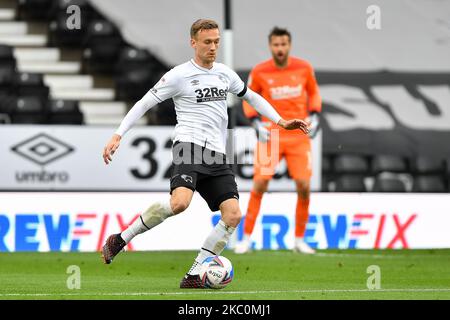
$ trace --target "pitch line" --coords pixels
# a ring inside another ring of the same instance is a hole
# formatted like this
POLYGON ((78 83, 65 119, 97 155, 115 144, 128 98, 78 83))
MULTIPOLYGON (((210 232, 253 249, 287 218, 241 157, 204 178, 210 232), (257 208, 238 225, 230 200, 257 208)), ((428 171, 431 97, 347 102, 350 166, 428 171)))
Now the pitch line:
POLYGON ((101 293, 12 293, 0 294, 0 297, 14 297, 18 296, 29 297, 39 297, 62 296, 164 296, 177 295, 181 296, 186 295, 193 295, 204 294, 208 295, 227 294, 252 294, 285 293, 362 293, 393 292, 450 292, 450 288, 416 288, 414 289, 376 289, 372 290, 368 289, 324 289, 296 290, 278 290, 256 291, 225 291, 215 290, 201 291, 201 290, 177 292, 123 292, 101 293))

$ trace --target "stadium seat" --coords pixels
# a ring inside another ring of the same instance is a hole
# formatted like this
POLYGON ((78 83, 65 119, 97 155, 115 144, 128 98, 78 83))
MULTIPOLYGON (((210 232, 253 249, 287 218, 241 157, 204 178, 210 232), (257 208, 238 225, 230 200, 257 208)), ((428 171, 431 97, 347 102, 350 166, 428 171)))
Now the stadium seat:
POLYGON ((400 179, 394 176, 390 177, 384 177, 380 175, 378 175, 375 179, 374 185, 372 191, 375 192, 407 192, 406 187, 403 181, 400 179))
POLYGON ((365 192, 367 191, 365 186, 363 177, 359 175, 349 175, 345 174, 340 176, 336 179, 336 187, 335 191, 338 192, 365 192))
POLYGON ((89 72, 110 73, 114 72, 114 67, 119 56, 119 53, 124 44, 120 34, 113 24, 105 20, 93 20, 89 25, 83 41, 83 44, 86 49, 83 54, 83 58, 84 66, 89 72))
POLYGON ((158 104, 156 111, 156 114, 158 125, 176 125, 177 122, 176 119, 175 107, 172 99, 168 99, 158 104))
POLYGON ((445 171, 445 165, 444 161, 440 158, 434 158, 422 156, 419 156, 419 157, 412 159, 411 162, 412 171, 416 174, 443 174, 445 171))
POLYGON ((140 70, 135 70, 128 72, 116 77, 116 91, 118 99, 123 100, 132 101, 136 101, 142 98, 148 91, 158 80, 155 75, 151 70, 144 68, 140 70))
POLYGON ((15 72, 14 67, 10 66, 4 66, 0 65, 0 95, 8 95, 13 94, 13 90, 14 88, 13 84, 15 75, 15 72))
POLYGON ((127 72, 131 71, 140 70, 144 67, 154 72, 166 71, 168 68, 167 66, 154 56, 146 49, 140 49, 132 47, 125 47, 121 49, 115 68, 116 75, 121 75, 127 72))
POLYGON ((372 161, 372 172, 374 175, 378 174, 382 172, 393 172, 400 173, 408 171, 407 166, 405 159, 399 156, 391 155, 375 155, 372 161))
POLYGON ((417 176, 414 178, 413 187, 413 192, 444 192, 446 191, 445 184, 444 180, 442 176, 434 175, 423 175, 421 176, 417 176))
POLYGON ((84 19, 80 29, 68 29, 67 24, 67 14, 63 13, 58 13, 56 19, 50 23, 49 32, 49 43, 51 46, 74 47, 79 47, 82 45, 86 31, 84 19))
POLYGON ((16 63, 15 60, 13 49, 11 46, 5 45, 0 45, 0 65, 11 65, 15 66, 16 63))
POLYGON ((101 15, 91 6, 87 0, 59 0, 55 1, 54 10, 55 12, 53 20, 50 25, 49 40, 51 45, 55 46, 72 47, 82 47, 87 29, 91 21, 95 19, 100 19, 101 15), (80 8, 80 29, 69 29, 67 25, 67 20, 69 16, 66 9, 73 4, 80 8))
POLYGON ((332 176, 326 173, 323 173, 321 177, 321 190, 319 191, 326 192, 334 191, 335 188, 331 187, 331 185, 335 186, 334 180, 332 176))
POLYGON ((12 47, 4 45, 0 45, 0 94, 7 95, 12 93, 13 87, 13 81, 16 71, 16 62, 13 53, 12 47))
POLYGON ((47 117, 44 106, 42 100, 36 97, 20 97, 22 98, 17 98, 12 101, 11 110, 10 114, 12 123, 21 124, 46 124, 47 117))
POLYGON ((323 155, 325 156, 322 157, 322 172, 325 173, 331 173, 332 171, 332 162, 330 156, 323 155))
POLYGON ((346 154, 342 154, 337 156, 334 161, 334 169, 337 174, 350 173, 369 173, 369 165, 367 159, 363 156, 346 154))
POLYGON ((78 125, 83 124, 83 115, 79 108, 78 101, 62 100, 50 100, 48 103, 48 124, 69 124, 78 125))
POLYGON ((53 10, 55 2, 54 0, 18 0, 18 16, 21 20, 25 19, 30 20, 47 20, 51 18, 52 14, 54 14, 54 10, 53 10))
POLYGON ((38 97, 44 101, 48 100, 49 94, 49 89, 44 83, 42 74, 32 73, 20 73, 15 75, 14 82, 14 91, 17 96, 29 96, 38 97))

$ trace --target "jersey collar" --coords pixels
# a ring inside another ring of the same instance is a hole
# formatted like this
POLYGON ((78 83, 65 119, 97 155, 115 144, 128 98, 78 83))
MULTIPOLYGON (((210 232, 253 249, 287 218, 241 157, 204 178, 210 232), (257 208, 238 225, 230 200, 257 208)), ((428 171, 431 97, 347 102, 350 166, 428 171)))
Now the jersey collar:
POLYGON ((197 64, 194 60, 195 59, 191 59, 190 61, 194 66, 202 71, 209 72, 213 70, 215 65, 214 61, 213 64, 213 65, 211 69, 208 69, 201 66, 197 64))

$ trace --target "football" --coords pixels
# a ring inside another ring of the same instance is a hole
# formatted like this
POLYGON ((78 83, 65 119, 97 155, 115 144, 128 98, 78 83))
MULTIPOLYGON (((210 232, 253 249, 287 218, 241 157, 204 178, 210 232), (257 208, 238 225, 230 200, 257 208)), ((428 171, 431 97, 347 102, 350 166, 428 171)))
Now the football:
POLYGON ((225 257, 221 256, 212 256, 205 259, 202 263, 200 274, 200 277, 202 280, 203 285, 207 288, 217 289, 221 289, 225 287, 232 281, 234 274, 233 266, 230 260, 225 257))

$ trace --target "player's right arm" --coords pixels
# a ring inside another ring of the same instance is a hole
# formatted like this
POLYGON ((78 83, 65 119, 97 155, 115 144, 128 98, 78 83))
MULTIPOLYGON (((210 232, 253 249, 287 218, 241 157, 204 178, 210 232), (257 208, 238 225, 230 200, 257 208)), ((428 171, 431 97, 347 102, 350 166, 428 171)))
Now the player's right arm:
POLYGON ((163 76, 154 87, 147 92, 129 111, 122 121, 119 127, 115 132, 103 150, 103 159, 106 165, 107 164, 112 161, 112 156, 119 147, 121 139, 144 114, 159 103, 176 95, 178 91, 178 78, 176 73, 173 68, 163 76))

